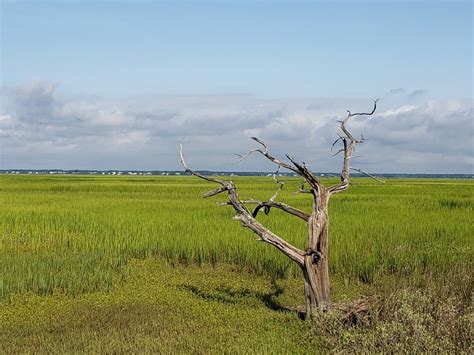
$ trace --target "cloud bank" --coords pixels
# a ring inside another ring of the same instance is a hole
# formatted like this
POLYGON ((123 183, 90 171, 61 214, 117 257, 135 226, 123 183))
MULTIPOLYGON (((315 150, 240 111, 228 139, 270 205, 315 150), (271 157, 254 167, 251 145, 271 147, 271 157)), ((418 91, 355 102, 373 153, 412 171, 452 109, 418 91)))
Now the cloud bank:
MULTIPOLYGON (((274 154, 282 156, 286 153, 306 162, 315 171, 339 171, 341 156, 332 157, 330 147, 337 135, 338 127, 337 120, 344 118, 346 109, 362 111, 371 109, 372 99, 316 98, 290 98, 268 99, 249 95, 179 96, 164 96, 123 101, 114 101, 91 97, 64 97, 55 83, 38 81, 15 87, 3 88, 0 93, 0 167, 22 169, 56 168, 67 169, 141 169, 154 170, 179 169, 178 144, 185 137, 188 160, 191 165, 198 169, 256 171, 271 171, 274 167, 256 155, 235 166, 235 153, 243 153, 254 146, 248 137, 257 136, 269 143, 274 154)), ((427 99, 424 90, 407 90, 399 88, 392 90, 382 97, 377 114, 369 118, 356 118, 350 125, 355 134, 363 134, 367 141, 358 147, 352 166, 375 172, 438 173, 473 173, 473 99, 427 99)))

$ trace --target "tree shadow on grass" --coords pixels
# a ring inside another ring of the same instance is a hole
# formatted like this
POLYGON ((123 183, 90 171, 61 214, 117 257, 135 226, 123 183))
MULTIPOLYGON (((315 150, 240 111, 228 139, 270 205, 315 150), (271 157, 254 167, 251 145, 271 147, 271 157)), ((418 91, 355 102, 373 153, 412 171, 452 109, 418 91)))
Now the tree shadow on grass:
POLYGON ((272 291, 267 293, 249 290, 248 288, 232 289, 234 288, 220 286, 213 289, 205 289, 194 285, 186 284, 179 285, 178 288, 192 293, 196 297, 206 300, 229 304, 243 304, 248 303, 250 299, 255 298, 262 302, 266 307, 274 311, 283 312, 296 312, 300 318, 304 318, 304 313, 300 307, 287 307, 282 305, 276 298, 284 293, 284 288, 277 284, 276 280, 272 279, 272 291))

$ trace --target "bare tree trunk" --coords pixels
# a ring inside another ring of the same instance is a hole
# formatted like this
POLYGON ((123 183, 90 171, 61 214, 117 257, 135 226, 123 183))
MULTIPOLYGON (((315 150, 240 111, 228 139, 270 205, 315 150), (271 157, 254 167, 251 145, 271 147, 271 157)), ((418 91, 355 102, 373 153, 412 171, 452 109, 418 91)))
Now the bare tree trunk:
POLYGON ((331 300, 329 280, 328 249, 328 228, 329 222, 327 210, 327 199, 324 199, 319 207, 318 206, 308 220, 308 243, 304 260, 303 271, 305 283, 305 291, 306 311, 307 317, 316 312, 325 311, 331 306, 331 300))

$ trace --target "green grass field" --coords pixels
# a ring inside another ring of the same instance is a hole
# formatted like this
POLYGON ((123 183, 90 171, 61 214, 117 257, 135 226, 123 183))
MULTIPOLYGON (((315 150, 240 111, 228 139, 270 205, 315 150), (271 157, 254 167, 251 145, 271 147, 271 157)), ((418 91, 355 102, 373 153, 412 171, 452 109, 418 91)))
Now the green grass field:
MULTIPOLYGON (((203 200, 200 195, 216 186, 192 177, 4 176, 0 177, 0 352, 128 351, 199 352, 303 352, 335 348, 328 334, 312 335, 313 328, 288 309, 302 302, 302 282, 299 270, 280 253, 257 241, 254 235, 231 219, 233 212, 230 207, 217 207, 216 202, 225 200, 225 195, 203 200)), ((445 296, 459 298, 460 319, 471 312, 470 303, 472 291, 474 182, 470 180, 389 180, 383 185, 370 179, 354 179, 350 190, 333 198, 330 205, 330 263, 334 300, 351 300, 364 295, 384 295, 404 287, 425 289, 430 285, 450 286, 445 296)), ((290 242, 303 248, 306 239, 305 223, 280 211, 272 211, 269 216, 261 215, 259 219, 290 242)), ((269 199, 277 188, 270 178, 243 178, 235 177, 242 198, 269 199)), ((296 194, 300 180, 289 178, 279 199, 309 212, 311 201, 307 195, 296 194)), ((340 334, 351 344, 358 339, 351 329, 340 334)), ((435 348, 427 345, 423 350, 454 350, 447 346, 435 348)))

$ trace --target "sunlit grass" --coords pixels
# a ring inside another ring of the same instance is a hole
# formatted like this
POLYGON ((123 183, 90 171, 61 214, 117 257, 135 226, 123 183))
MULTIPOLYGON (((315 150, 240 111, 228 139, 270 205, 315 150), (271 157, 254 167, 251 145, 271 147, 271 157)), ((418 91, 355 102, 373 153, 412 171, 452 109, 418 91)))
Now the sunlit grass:
MULTIPOLYGON (((202 193, 214 188, 212 184, 190 177, 157 177, 21 176, 0 176, 0 297, 8 299, 12 293, 59 294, 77 295, 98 290, 109 290, 117 279, 125 279, 125 265, 133 258, 144 258, 155 255, 163 256, 173 263, 214 263, 226 262, 257 273, 292 277, 299 274, 298 268, 269 246, 256 241, 254 235, 231 219, 233 212, 230 207, 217 207, 214 202, 226 200, 224 195, 205 200, 201 198, 202 193)), ((472 271, 472 240, 474 228, 471 221, 474 203, 474 183, 469 180, 389 180, 383 186, 369 179, 354 179, 354 184, 348 192, 335 196, 330 203, 330 271, 351 280, 370 283, 386 275, 439 274, 472 271)), ((303 222, 280 211, 271 211, 270 215, 258 217, 268 226, 298 247, 304 247, 307 231, 303 222)), ((270 178, 235 178, 242 198, 270 198, 275 190, 275 184, 270 178)), ((302 209, 310 210, 311 200, 307 195, 295 194, 299 180, 289 178, 280 199, 302 209)))

